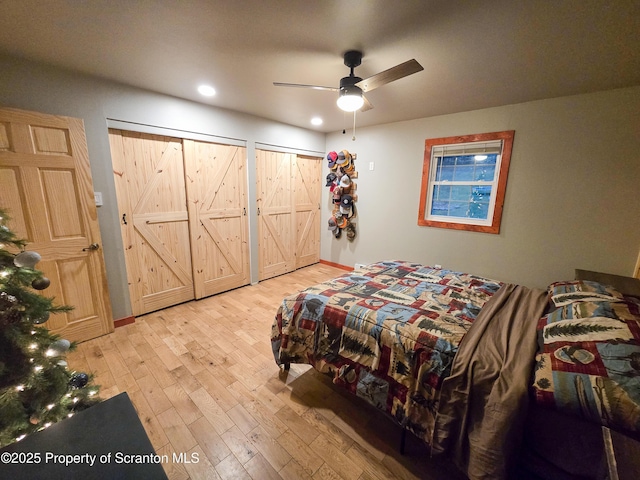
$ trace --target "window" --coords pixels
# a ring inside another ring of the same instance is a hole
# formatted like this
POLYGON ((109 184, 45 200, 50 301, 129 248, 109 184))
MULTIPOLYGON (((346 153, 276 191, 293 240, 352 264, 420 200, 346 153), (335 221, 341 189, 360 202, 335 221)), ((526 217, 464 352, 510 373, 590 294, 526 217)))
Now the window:
POLYGON ((433 139, 426 139, 418 222, 419 225, 491 233, 499 233, 514 134, 514 130, 490 133, 433 139))

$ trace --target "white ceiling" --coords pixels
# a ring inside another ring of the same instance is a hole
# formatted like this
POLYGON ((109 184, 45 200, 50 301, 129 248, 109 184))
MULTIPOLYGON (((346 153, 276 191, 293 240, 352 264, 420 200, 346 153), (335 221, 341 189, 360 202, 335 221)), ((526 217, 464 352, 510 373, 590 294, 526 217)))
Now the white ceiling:
POLYGON ((325 132, 347 129, 353 124, 352 114, 345 114, 335 105, 336 92, 272 86, 274 81, 338 87, 340 78, 349 74, 341 55, 350 48, 364 51, 364 58, 355 75, 364 78, 415 57, 425 70, 367 93, 375 109, 357 114, 357 126, 373 125, 528 101, 636 85, 640 85, 640 0, 163 0, 0 0, 0 52, 71 69, 146 89, 325 132), (207 100, 195 91, 199 83, 211 83, 219 94, 207 100), (317 115, 325 120, 321 127, 311 127, 310 118, 317 115))

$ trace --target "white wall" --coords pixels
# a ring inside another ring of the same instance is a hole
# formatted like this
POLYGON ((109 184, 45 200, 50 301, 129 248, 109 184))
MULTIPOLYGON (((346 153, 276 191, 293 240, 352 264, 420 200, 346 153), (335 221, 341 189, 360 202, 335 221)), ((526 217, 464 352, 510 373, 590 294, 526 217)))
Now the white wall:
POLYGON ((351 132, 327 135, 326 151, 346 149, 357 153, 358 235, 352 244, 344 237, 339 240, 333 239, 326 227, 331 207, 327 188, 323 193, 322 259, 349 266, 387 259, 403 259, 478 274, 505 281, 543 288, 553 281, 573 278, 575 267, 632 276, 640 247, 640 87, 559 98, 358 129, 356 141, 351 141, 351 132), (515 137, 500 235, 417 226, 417 220, 425 139, 515 129, 515 137), (368 171, 369 162, 375 162, 375 170, 368 171))
POLYGON ((103 193, 104 206, 97 208, 114 319, 130 316, 131 312, 109 145, 107 124, 110 119, 160 127, 181 132, 189 132, 244 141, 247 147, 248 168, 251 262, 252 281, 257 281, 257 234, 255 160, 255 145, 280 147, 313 155, 323 155, 325 134, 286 125, 247 115, 124 86, 5 56, 0 55, 0 106, 18 108, 84 119, 94 189, 103 193))

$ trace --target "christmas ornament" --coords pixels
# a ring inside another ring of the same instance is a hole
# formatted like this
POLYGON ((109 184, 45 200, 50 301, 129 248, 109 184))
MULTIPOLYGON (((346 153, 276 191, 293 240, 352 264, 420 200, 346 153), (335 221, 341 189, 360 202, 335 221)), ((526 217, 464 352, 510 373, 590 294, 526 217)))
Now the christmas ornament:
POLYGON ((85 386, 88 382, 89 378, 87 374, 85 373, 79 373, 74 375, 73 375, 69 382, 70 385, 74 388, 81 388, 85 386))
POLYGON ((39 278, 32 281, 32 287, 37 290, 43 290, 49 287, 50 285, 50 281, 47 277, 43 276, 39 278))
POLYGON ((39 417, 38 419, 35 415, 30 417, 29 422, 34 425, 37 425, 40 421, 39 417))
POLYGON ((7 303, 8 304, 12 304, 16 302, 17 300, 17 298, 15 296, 8 294, 5 292, 1 292, 0 295, 0 300, 7 303))
POLYGON ((49 349, 53 351, 55 355, 60 355, 64 353, 69 350, 70 346, 71 345, 69 341, 65 339, 59 339, 50 344, 49 349))
POLYGON ((42 317, 34 319, 33 318, 33 323, 37 324, 41 324, 46 322, 49 318, 50 317, 50 313, 49 312, 45 312, 42 317))
POLYGON ((23 251, 15 256, 14 261, 15 266, 22 268, 33 268, 41 260, 41 256, 37 252, 31 251, 23 251))

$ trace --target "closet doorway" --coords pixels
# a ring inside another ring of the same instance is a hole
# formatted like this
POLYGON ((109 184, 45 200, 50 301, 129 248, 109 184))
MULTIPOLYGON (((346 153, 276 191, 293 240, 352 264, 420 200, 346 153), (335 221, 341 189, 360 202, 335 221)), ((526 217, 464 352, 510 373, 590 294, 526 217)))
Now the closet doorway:
POLYGON ((320 213, 322 158, 256 149, 259 260, 259 280, 264 280, 318 262, 320 249, 320 213))
POLYGON ((246 183, 246 148, 166 136, 111 129, 109 135, 132 312, 136 316, 190 300, 201 298, 244 285, 249 284, 249 258, 246 183))

